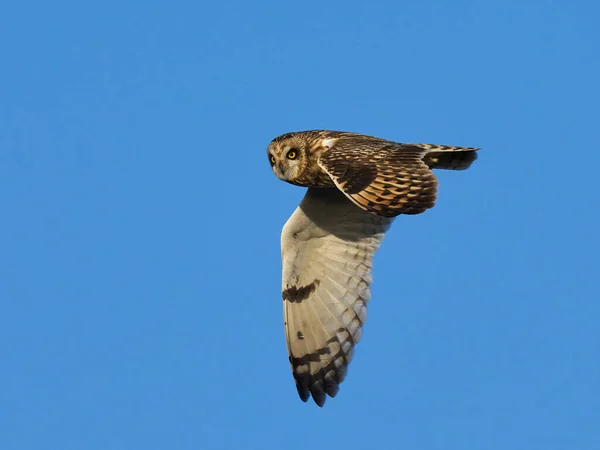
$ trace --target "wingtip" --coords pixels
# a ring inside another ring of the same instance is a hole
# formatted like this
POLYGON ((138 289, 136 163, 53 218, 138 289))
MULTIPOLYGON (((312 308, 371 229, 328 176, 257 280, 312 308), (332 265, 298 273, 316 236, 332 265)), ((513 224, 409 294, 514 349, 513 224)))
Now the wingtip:
POLYGON ((299 384, 297 383, 296 385, 299 397, 303 402, 307 402, 310 397, 310 391, 299 384))
POLYGON ((311 394, 314 402, 320 407, 322 407, 325 403, 326 399, 326 395, 321 382, 316 382, 311 386, 310 391, 311 394))
POLYGON ((322 408, 326 402, 328 396, 332 398, 335 397, 338 392, 339 388, 339 384, 322 386, 316 383, 309 387, 304 387, 299 384, 296 385, 299 397, 305 403, 311 398, 313 399, 314 403, 318 406, 322 408))

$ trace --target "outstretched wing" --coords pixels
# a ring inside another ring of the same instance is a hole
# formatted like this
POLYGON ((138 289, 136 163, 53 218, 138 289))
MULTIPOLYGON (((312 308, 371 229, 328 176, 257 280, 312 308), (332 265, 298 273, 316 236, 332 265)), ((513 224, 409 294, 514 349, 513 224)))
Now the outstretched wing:
POLYGON ((366 307, 370 294, 372 259, 393 219, 371 214, 355 206, 337 189, 309 188, 302 202, 284 226, 281 238, 283 270, 282 285, 285 330, 290 363, 300 398, 305 402, 312 395, 314 401, 321 407, 324 403, 327 395, 334 397, 346 374, 346 369, 352 358, 354 345, 361 339, 361 329, 366 319, 366 307))
POLYGON ((332 147, 321 155, 318 162, 319 166, 328 173, 338 188, 353 202, 364 210, 387 217, 392 217, 402 214, 419 214, 434 206, 437 194, 437 179, 422 158, 429 152, 426 148, 411 144, 399 144, 383 140, 359 137, 334 141, 332 147))

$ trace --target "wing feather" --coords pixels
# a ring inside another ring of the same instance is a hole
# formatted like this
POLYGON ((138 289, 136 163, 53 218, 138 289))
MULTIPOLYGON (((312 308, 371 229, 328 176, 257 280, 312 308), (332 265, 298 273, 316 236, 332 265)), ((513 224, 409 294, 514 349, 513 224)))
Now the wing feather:
POLYGON ((335 185, 355 204, 367 211, 388 217, 394 217, 400 214, 418 214, 434 206, 437 193, 437 179, 431 170, 423 160, 429 149, 411 144, 400 144, 379 139, 367 139, 358 137, 350 139, 339 139, 327 151, 322 154, 318 162, 319 166, 330 175, 335 185))
POLYGON ((332 397, 337 394, 340 383, 344 380, 348 365, 352 359, 354 345, 360 341, 366 316, 366 306, 370 297, 372 259, 393 219, 375 215, 358 208, 336 189, 317 189, 309 188, 301 204, 287 222, 282 231, 282 259, 283 265, 282 292, 286 338, 290 363, 300 398, 305 402, 311 397, 321 407, 328 396, 332 397))

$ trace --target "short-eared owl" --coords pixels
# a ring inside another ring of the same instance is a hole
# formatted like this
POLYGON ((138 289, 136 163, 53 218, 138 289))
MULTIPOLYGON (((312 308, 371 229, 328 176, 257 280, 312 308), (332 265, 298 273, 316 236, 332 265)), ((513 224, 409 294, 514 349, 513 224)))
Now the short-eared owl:
POLYGON ((366 319, 366 305, 370 298, 372 259, 395 216, 402 214, 419 214, 435 205, 438 182, 431 169, 464 170, 476 159, 476 148, 426 144, 402 144, 374 137, 346 132, 314 130, 284 134, 274 139, 268 147, 267 153, 273 171, 278 178, 296 185, 308 187, 305 197, 282 229, 281 242, 283 270, 282 279, 282 296, 284 304, 284 322, 290 363, 300 398, 306 402, 310 396, 321 407, 328 396, 335 397, 353 355, 353 347, 361 339, 361 328, 366 319))

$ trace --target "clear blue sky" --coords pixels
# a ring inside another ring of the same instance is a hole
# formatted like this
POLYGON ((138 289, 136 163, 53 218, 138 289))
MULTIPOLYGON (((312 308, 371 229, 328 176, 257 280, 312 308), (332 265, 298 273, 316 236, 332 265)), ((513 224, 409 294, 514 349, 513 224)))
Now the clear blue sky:
POLYGON ((4 2, 0 10, 0 446, 5 450, 323 449, 418 449, 579 450, 600 448, 599 229, 598 209, 600 37, 598 1, 357 1, 116 2, 4 2), (284 132, 315 128, 355 131, 403 142, 423 142, 484 147, 470 171, 441 173, 438 206, 422 215, 398 217, 376 258, 369 318, 340 394, 321 409, 298 398, 286 356, 280 294, 280 230, 305 191, 275 179, 264 151, 272 138, 284 132))

